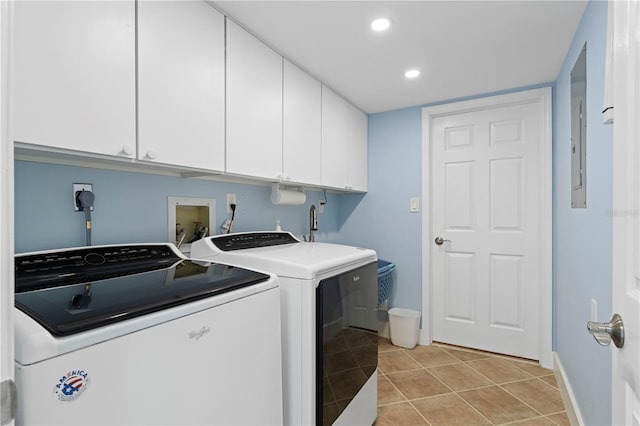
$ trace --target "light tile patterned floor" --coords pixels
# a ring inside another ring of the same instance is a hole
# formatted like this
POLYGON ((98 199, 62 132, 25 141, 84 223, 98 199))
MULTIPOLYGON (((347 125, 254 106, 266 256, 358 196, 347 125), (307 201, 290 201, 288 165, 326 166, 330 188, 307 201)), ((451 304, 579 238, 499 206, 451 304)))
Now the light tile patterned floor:
POLYGON ((408 349, 393 346, 388 339, 379 338, 378 376, 378 416, 375 426, 400 425, 462 426, 515 424, 525 426, 566 426, 570 425, 553 372, 543 368, 531 361, 462 348, 439 344, 408 349))

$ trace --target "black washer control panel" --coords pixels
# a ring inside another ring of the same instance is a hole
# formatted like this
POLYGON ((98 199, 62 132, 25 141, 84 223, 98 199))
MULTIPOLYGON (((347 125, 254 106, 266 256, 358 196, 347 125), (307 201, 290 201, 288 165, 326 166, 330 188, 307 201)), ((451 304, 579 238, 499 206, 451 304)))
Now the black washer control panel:
POLYGON ((15 255, 15 289, 16 293, 57 286, 109 278, 135 273, 165 268, 182 259, 167 245, 131 245, 129 246, 115 246, 91 247, 46 253, 15 255))
POLYGON ((216 247, 222 251, 230 251, 247 249, 280 245, 297 243, 301 242, 288 232, 254 232, 256 233, 237 234, 233 234, 211 237, 211 241, 216 247))

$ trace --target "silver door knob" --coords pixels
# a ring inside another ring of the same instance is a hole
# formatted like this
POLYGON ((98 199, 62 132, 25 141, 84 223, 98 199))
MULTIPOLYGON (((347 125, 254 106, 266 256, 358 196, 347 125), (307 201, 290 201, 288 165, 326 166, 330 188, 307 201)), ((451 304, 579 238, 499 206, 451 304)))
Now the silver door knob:
POLYGON ((451 242, 451 240, 442 239, 444 238, 437 236, 434 241, 436 245, 441 245, 445 242, 451 242))
POLYGON ((612 340, 617 348, 622 348, 624 344, 624 325, 621 316, 615 313, 609 323, 587 322, 587 330, 592 334, 598 343, 603 346, 608 346, 612 340))

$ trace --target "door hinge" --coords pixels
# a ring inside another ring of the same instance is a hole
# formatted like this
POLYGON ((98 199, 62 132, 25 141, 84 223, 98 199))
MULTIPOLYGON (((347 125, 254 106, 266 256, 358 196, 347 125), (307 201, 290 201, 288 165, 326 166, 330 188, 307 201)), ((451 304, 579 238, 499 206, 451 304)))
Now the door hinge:
POLYGON ((1 382, 0 385, 0 425, 4 426, 11 422, 15 417, 17 409, 17 389, 14 381, 9 379, 1 382))

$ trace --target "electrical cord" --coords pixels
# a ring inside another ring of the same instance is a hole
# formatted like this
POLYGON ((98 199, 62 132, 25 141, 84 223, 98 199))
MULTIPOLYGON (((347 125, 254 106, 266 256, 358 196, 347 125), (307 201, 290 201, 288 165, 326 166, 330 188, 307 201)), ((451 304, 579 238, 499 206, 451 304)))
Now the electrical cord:
POLYGON ((83 210, 85 214, 86 236, 86 245, 89 246, 91 245, 91 230, 92 226, 91 217, 91 209, 94 204, 95 196, 92 191, 83 190, 76 193, 76 202, 80 210, 83 210))
POLYGON ((231 203, 229 206, 232 211, 232 217, 231 217, 227 231, 227 234, 231 233, 233 223, 235 216, 236 208, 236 204, 231 203))

